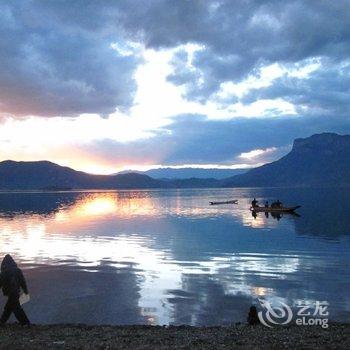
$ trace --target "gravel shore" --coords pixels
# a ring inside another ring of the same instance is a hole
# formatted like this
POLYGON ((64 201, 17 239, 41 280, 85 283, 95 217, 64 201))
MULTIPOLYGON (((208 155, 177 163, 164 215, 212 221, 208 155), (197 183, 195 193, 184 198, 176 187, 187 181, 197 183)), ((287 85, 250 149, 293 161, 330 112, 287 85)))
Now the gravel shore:
POLYGON ((231 327, 206 327, 172 326, 167 327, 153 326, 98 326, 76 325, 35 325, 29 328, 24 328, 17 325, 7 325, 0 328, 0 349, 7 349, 134 349, 234 349, 325 349, 350 349, 350 324, 331 324, 327 330, 317 326, 292 326, 270 329, 263 326, 236 325, 231 327))

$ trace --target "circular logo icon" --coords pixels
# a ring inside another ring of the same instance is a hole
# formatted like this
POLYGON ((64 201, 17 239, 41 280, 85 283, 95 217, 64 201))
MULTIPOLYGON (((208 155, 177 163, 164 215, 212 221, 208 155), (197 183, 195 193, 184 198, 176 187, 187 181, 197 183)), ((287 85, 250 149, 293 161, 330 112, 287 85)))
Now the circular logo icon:
POLYGON ((271 305, 271 303, 263 299, 259 299, 259 301, 263 309, 263 310, 258 312, 258 316, 261 323, 266 326, 271 328, 275 325, 283 325, 287 324, 291 321, 293 317, 293 313, 290 307, 286 304, 280 301, 279 301, 277 305, 271 305))

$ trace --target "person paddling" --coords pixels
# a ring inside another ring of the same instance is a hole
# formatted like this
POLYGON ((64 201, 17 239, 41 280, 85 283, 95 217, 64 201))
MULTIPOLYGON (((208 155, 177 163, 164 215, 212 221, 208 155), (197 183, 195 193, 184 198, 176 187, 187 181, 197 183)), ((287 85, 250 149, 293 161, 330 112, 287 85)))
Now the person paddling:
POLYGON ((257 201, 255 197, 252 202, 251 203, 251 204, 253 208, 257 206, 258 201, 257 201))
POLYGON ((26 282, 22 272, 18 267, 16 263, 8 253, 4 258, 1 264, 0 283, 0 287, 2 290, 4 295, 8 297, 8 299, 5 305, 4 310, 0 319, 0 324, 5 324, 10 317, 12 312, 13 312, 15 316, 21 325, 30 325, 30 322, 21 306, 19 300, 21 288, 25 294, 28 294, 28 290, 26 282))

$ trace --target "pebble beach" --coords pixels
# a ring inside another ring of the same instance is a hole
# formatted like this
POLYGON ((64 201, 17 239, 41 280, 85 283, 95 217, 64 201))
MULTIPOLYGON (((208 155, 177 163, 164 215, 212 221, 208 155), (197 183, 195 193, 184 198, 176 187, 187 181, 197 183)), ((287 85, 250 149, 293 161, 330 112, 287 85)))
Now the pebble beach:
POLYGON ((240 324, 228 327, 155 326, 98 326, 76 325, 33 325, 29 328, 21 327, 13 324, 0 327, 0 349, 7 349, 131 349, 135 350, 142 349, 247 349, 350 349, 350 324, 332 324, 326 329, 315 326, 289 326, 270 329, 261 325, 251 326, 240 324))

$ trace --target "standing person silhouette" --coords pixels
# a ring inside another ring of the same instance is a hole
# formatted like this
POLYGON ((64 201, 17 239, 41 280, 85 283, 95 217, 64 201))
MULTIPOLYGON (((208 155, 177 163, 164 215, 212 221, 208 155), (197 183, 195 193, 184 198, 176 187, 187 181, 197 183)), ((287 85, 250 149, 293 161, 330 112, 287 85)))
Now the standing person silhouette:
POLYGON ((258 202, 256 199, 255 197, 251 203, 251 205, 253 208, 257 206, 258 202))
POLYGON ((21 325, 30 325, 30 322, 21 306, 19 300, 21 287, 25 294, 28 294, 28 291, 25 279, 21 270, 18 268, 16 263, 8 253, 4 258, 1 264, 0 283, 0 288, 2 288, 3 294, 8 297, 7 303, 5 305, 3 313, 0 320, 0 324, 4 324, 9 318, 12 312, 13 312, 15 316, 21 325))

